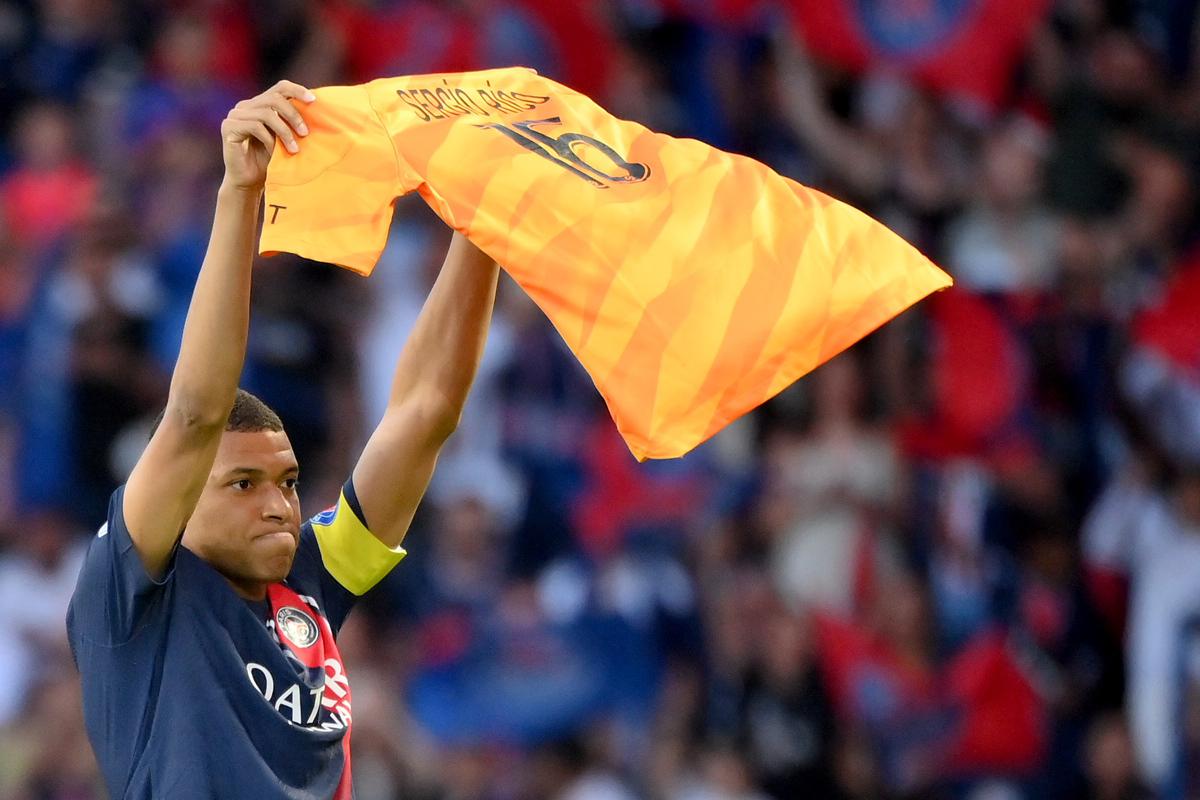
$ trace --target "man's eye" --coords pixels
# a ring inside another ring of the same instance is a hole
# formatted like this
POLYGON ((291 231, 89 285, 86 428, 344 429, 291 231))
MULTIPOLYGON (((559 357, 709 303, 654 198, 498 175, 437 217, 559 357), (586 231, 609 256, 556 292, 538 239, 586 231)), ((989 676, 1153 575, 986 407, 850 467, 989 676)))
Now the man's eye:
POLYGON ((252 482, 248 479, 241 479, 231 484, 235 487, 240 490, 244 491, 249 490, 252 486, 252 482))
POLYGON ((290 489, 295 489, 298 485, 298 478, 288 478, 284 480, 284 484, 285 488, 290 489))

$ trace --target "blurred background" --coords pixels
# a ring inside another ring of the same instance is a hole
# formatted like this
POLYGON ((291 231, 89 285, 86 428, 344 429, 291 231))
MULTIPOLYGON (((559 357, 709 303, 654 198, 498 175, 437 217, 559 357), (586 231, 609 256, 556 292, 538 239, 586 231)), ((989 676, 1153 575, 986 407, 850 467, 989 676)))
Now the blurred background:
MULTIPOLYGON (((340 639, 355 689, 354 772, 359 800, 763 800, 786 798, 1200 798, 1200 250, 1195 250, 1200 159, 1200 33, 1194 0, 249 0, 0 0, 0 769, 0 799, 87 800, 104 796, 82 726, 77 678, 62 623, 81 555, 161 408, 222 172, 217 126, 233 103, 284 76, 314 87, 405 74, 524 63, 588 94, 617 115, 748 155, 873 213, 955 275, 957 286, 924 302, 681 460, 635 464, 592 385, 540 312, 506 279, 472 401, 406 541, 411 556, 353 614, 340 639)), ((444 254, 449 235, 419 201, 402 199, 381 264, 371 279, 282 255, 256 265, 253 322, 243 384, 281 412, 301 463, 305 514, 330 505, 383 405, 393 364, 444 254)))

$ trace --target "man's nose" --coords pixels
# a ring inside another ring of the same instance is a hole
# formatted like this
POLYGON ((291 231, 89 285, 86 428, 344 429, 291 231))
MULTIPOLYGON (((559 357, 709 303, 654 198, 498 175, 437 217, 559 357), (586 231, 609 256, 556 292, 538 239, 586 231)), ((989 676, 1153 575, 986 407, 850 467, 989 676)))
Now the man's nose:
POLYGON ((263 519, 282 522, 290 518, 292 509, 282 490, 277 486, 269 489, 263 510, 263 519))

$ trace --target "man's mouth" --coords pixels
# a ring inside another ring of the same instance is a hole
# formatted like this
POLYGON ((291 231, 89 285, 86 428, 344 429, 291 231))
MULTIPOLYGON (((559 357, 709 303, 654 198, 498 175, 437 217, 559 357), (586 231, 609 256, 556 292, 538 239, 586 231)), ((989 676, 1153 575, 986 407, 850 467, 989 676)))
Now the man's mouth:
POLYGON ((294 543, 297 539, 296 534, 289 531, 274 531, 258 535, 254 538, 257 540, 265 540, 270 541, 278 539, 286 539, 294 543))

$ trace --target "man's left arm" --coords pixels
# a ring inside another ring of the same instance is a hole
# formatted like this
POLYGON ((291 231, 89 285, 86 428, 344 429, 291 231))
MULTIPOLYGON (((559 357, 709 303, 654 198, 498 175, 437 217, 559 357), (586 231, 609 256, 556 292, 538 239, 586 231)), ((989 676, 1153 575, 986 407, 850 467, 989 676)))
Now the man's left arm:
POLYGON ((354 469, 352 481, 361 511, 372 533, 389 548, 399 547, 430 481, 441 447, 457 426, 484 349, 496 292, 498 268, 492 259, 456 231, 439 274, 399 358, 385 414, 368 441, 354 469))

